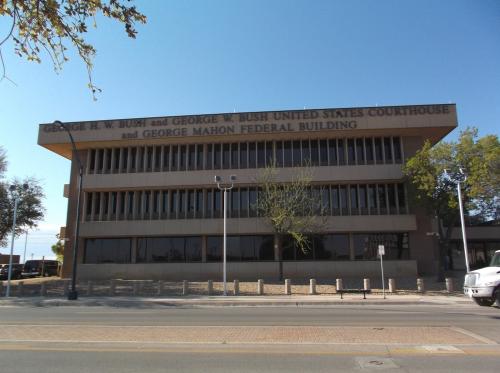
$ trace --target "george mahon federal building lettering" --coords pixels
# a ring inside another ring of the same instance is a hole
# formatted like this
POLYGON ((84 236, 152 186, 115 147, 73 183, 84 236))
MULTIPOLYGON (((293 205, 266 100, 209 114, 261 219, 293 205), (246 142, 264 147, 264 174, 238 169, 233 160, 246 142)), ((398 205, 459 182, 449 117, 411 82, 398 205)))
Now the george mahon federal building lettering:
MULTIPOLYGON (((117 136, 122 139, 149 139, 196 136, 216 136, 220 135, 305 132, 354 130, 359 128, 362 121, 388 118, 448 115, 452 113, 454 105, 441 104, 431 105, 395 106, 358 108, 342 108, 260 112, 233 113, 179 116, 80 122, 67 123, 71 131, 76 134, 80 132, 117 131, 117 136)), ((47 124, 41 130, 46 133, 64 131, 59 126, 47 124)))

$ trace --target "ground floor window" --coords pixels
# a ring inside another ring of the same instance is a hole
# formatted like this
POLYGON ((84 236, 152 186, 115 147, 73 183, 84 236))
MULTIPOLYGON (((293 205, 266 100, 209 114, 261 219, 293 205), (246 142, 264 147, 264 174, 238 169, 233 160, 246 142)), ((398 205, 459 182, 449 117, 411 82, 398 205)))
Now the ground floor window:
POLYGON ((378 246, 380 245, 384 245, 385 252, 384 259, 391 260, 409 259, 409 242, 408 233, 369 233, 365 234, 353 234, 353 243, 355 260, 377 260, 378 246))
POLYGON ((84 259, 84 263, 89 263, 93 264, 98 263, 131 263, 131 239, 105 238, 97 238, 95 239, 86 239, 85 244, 84 259))
POLYGON ((201 248, 202 242, 201 236, 173 236, 171 237, 159 237, 139 238, 137 241, 137 251, 136 262, 140 263, 161 262, 198 262, 202 260, 201 248))
MULTIPOLYGON (((273 236, 269 235, 251 235, 249 236, 227 236, 227 261, 233 261, 237 262, 248 261, 259 261, 274 260, 274 243, 273 236)), ((207 261, 222 261, 223 245, 223 236, 209 236, 207 239, 207 261)))
POLYGON ((315 235, 308 237, 307 246, 305 249, 300 248, 290 236, 283 237, 282 244, 282 257, 284 261, 303 260, 350 260, 349 238, 349 234, 324 234, 322 235, 315 235))

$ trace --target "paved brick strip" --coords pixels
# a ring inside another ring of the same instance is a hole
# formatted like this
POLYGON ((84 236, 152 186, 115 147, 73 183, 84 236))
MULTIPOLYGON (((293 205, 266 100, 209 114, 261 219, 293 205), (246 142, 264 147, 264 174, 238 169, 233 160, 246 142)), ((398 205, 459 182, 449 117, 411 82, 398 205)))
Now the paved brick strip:
POLYGON ((487 344, 484 340, 477 338, 471 333, 462 332, 458 329, 446 327, 329 327, 307 326, 143 326, 53 325, 3 325, 0 336, 0 341, 26 341, 111 342, 193 343, 265 343, 306 344, 362 343, 371 344, 487 344))

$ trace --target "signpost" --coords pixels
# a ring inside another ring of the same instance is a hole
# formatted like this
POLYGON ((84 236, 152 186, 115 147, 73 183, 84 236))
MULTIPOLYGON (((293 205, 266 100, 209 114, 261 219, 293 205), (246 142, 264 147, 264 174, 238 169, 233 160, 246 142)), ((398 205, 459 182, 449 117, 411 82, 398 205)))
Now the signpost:
POLYGON ((378 245, 378 254, 380 258, 381 268, 382 285, 383 291, 383 298, 386 299, 385 292, 384 269, 383 271, 383 255, 385 255, 385 249, 384 245, 378 245))

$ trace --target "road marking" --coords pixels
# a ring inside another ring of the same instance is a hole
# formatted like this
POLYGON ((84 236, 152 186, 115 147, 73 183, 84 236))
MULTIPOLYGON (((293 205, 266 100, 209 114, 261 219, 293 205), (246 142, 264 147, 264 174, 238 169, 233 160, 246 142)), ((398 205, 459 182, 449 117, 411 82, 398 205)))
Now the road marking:
POLYGON ((472 332, 458 327, 451 327, 451 329, 464 334, 471 337, 483 342, 487 344, 494 345, 498 344, 498 343, 492 340, 472 332))
POLYGON ((462 350, 456 347, 449 345, 432 345, 428 346, 422 346, 423 349, 429 352, 434 353, 444 353, 448 354, 453 353, 457 354, 462 354, 466 353, 462 350))

